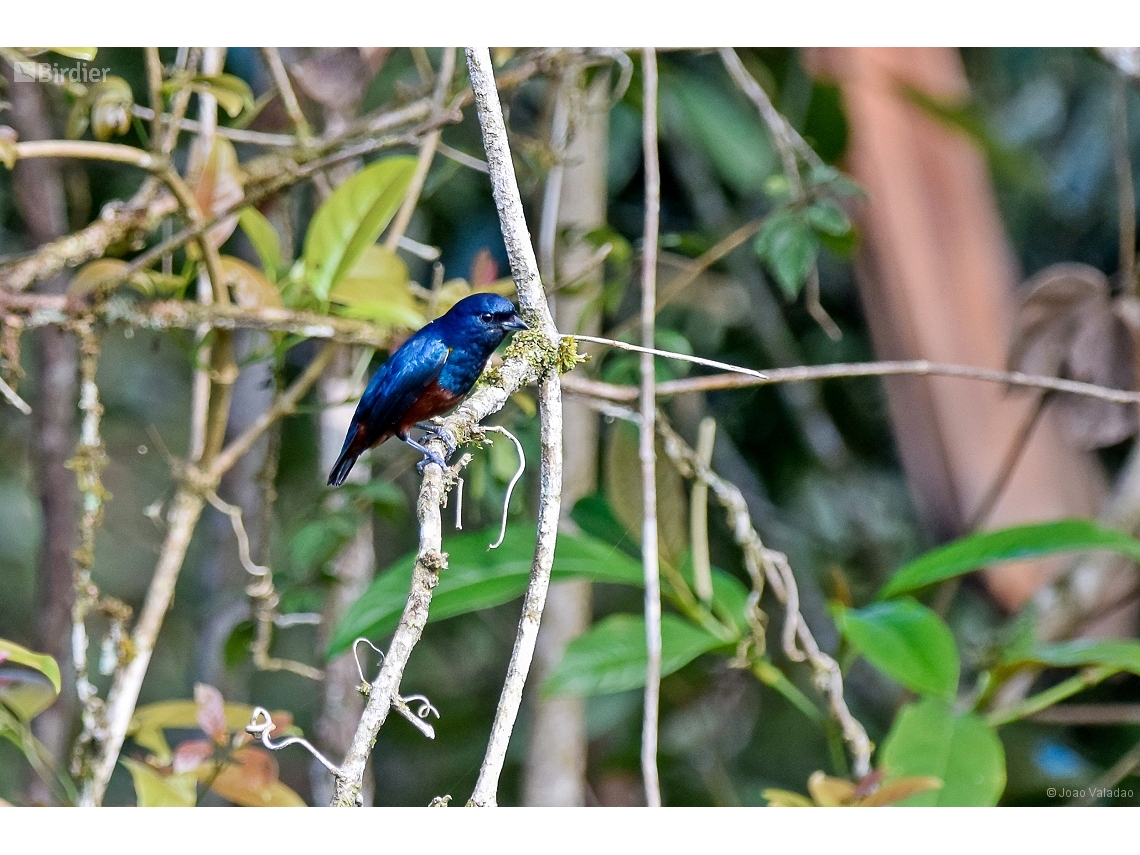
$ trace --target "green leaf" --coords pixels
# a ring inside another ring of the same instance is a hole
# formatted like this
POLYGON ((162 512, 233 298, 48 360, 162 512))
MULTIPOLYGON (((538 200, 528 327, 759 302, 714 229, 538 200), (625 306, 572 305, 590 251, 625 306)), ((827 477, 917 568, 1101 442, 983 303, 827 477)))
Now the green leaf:
POLYGON ((1071 519, 1053 522, 1020 526, 968 536, 924 554, 900 568, 877 596, 881 599, 896 596, 997 563, 1071 551, 1104 549, 1116 551, 1140 562, 1140 541, 1118 531, 1104 527, 1093 521, 1081 519, 1071 519))
POLYGON ((815 202, 806 209, 805 216, 808 224, 818 231, 828 235, 836 237, 844 235, 851 230, 851 222, 847 214, 837 203, 830 199, 824 198, 815 202))
POLYGON ((842 634, 878 669, 905 687, 921 694, 931 694, 949 698, 956 692, 959 678, 959 659, 958 650, 951 631, 937 614, 910 598, 872 604, 860 609, 835 608, 836 622, 842 634))
POLYGON ((781 288, 790 299, 796 299, 815 262, 818 249, 817 239, 805 222, 790 212, 783 212, 768 219, 753 244, 758 254, 771 270, 781 288))
POLYGON ((52 47, 47 49, 68 58, 78 59, 87 62, 94 60, 97 54, 98 48, 94 47, 52 47))
MULTIPOLYGON (((506 603, 522 594, 529 580, 536 539, 534 524, 508 525, 506 539, 498 549, 489 550, 487 546, 497 538, 498 530, 460 534, 445 541, 444 548, 448 555, 448 568, 441 572, 432 599, 430 620, 438 620, 506 603)), ((360 598, 350 607, 333 634, 328 647, 328 658, 347 650, 356 637, 379 638, 395 629, 407 599, 415 555, 410 553, 379 575, 360 598)), ((586 535, 559 534, 552 574, 552 580, 575 578, 636 586, 642 583, 641 564, 613 547, 586 535)))
MULTIPOLYGON (((560 663, 542 688, 546 695, 566 694, 589 696, 613 693, 645 686, 647 661, 645 620, 640 616, 618 614, 604 619, 569 644, 560 663)), ((702 654, 724 646, 724 642, 702 629, 675 615, 666 614, 662 616, 662 677, 672 674, 702 654)))
POLYGON ((880 761, 888 780, 918 776, 932 776, 944 782, 941 789, 912 796, 901 803, 913 806, 991 806, 997 804, 1005 787, 1006 777, 1004 749, 995 731, 978 716, 972 713, 956 714, 946 700, 927 698, 906 706, 901 710, 884 742, 880 761))
POLYGON ((703 156, 708 158, 720 178, 738 194, 755 195, 762 194, 766 178, 777 168, 777 159, 768 133, 755 109, 739 94, 718 84, 705 76, 685 70, 662 76, 661 107, 662 124, 666 132, 679 133, 691 141, 703 156))
POLYGON ((1104 666, 1140 675, 1140 641, 1130 640, 1102 640, 1081 639, 1048 644, 1042 643, 1009 651, 1003 659, 1003 665, 1037 664, 1053 667, 1071 667, 1104 666))
POLYGON ((258 256, 264 272, 273 279, 277 279, 284 270, 286 266, 281 254, 280 238, 269 220, 256 208, 249 206, 241 210, 238 221, 258 256))
POLYGON ((303 258, 313 293, 321 300, 327 299, 332 286, 350 271, 368 246, 372 245, 394 216, 405 196, 415 169, 416 158, 408 156, 395 156, 378 161, 362 169, 339 186, 317 210, 306 236, 303 258))
POLYGON ((624 525, 617 517, 602 493, 598 492, 583 497, 575 504, 570 518, 587 534, 618 547, 632 554, 638 554, 637 536, 624 525))
POLYGON ((61 679, 58 664, 50 655, 36 653, 18 644, 0 638, 0 700, 25 721, 29 721, 53 703, 61 692, 61 679))
POLYGON ((123 756, 119 761, 130 771, 136 794, 138 807, 195 807, 197 796, 197 780, 194 774, 188 772, 172 775, 163 775, 147 764, 123 756))
POLYGON ((163 85, 163 94, 169 94, 183 87, 187 87, 196 92, 212 95, 231 119, 235 118, 245 110, 253 110, 256 103, 252 91, 247 83, 239 77, 229 74, 197 75, 189 78, 183 77, 170 78, 163 85))
POLYGON ((409 290, 409 272, 406 264, 395 252, 375 243, 367 247, 347 275, 334 283, 328 295, 329 300, 344 307, 337 312, 346 316, 366 319, 385 325, 417 330, 427 322, 421 307, 409 290))

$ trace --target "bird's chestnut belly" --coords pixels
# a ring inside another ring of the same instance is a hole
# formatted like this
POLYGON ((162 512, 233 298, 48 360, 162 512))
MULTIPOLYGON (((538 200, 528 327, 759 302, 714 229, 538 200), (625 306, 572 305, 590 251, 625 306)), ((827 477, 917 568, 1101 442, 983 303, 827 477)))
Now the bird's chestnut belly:
POLYGON ((438 381, 433 381, 413 403, 406 411, 397 424, 397 433, 404 433, 417 423, 445 413, 458 403, 462 396, 448 391, 439 385, 438 381))

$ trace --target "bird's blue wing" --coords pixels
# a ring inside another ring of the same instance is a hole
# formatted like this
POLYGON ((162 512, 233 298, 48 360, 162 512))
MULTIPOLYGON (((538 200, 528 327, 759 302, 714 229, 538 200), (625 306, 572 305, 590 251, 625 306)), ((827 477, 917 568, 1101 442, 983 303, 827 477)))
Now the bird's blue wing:
POLYGON ((393 429, 397 422, 441 372, 451 351, 433 329, 425 328, 411 338, 388 359, 374 375, 360 401, 356 417, 366 419, 376 435, 393 429))

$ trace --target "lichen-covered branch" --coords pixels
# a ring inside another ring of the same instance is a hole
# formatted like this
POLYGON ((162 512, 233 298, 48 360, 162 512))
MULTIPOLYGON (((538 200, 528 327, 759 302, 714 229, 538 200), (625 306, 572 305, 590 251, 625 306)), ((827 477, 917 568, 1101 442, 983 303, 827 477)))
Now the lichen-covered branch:
MULTIPOLYGON (((545 300, 526 228, 486 49, 468 50, 468 62, 481 119, 495 197, 524 316, 532 330, 516 334, 500 367, 494 369, 454 413, 443 421, 441 429, 460 444, 478 435, 478 422, 504 406, 509 396, 523 386, 540 378, 543 459, 538 544, 519 634, 480 780, 487 803, 492 803, 506 742, 512 728, 533 649, 553 556, 559 507, 560 477, 560 391, 557 370, 575 362, 559 340, 545 300)), ((368 703, 335 782, 332 806, 357 805, 366 764, 377 734, 398 699, 403 672, 427 620, 433 590, 447 561, 442 545, 440 506, 450 482, 437 464, 426 465, 416 509, 420 535, 410 594, 379 674, 370 686, 368 703)), ((428 447, 441 453, 447 451, 442 438, 427 438, 428 447)))
MULTIPOLYGON (((548 368, 541 377, 539 388, 540 426, 540 481, 537 543, 515 643, 483 763, 470 804, 482 806, 495 804, 499 779, 533 657, 553 563, 560 509, 562 478, 562 407, 559 374, 548 368)), ((556 352, 562 343, 549 310, 520 197, 489 53, 485 48, 467 48, 467 59, 498 215, 523 313, 532 330, 528 338, 556 352)))

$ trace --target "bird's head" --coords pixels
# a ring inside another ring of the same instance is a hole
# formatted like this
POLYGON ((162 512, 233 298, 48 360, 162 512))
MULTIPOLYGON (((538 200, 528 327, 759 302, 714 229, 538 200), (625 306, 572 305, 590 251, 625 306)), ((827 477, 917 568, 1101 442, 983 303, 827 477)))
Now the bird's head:
POLYGON ((481 292, 463 298, 435 322, 446 337, 456 340, 455 344, 466 342, 477 342, 492 350, 500 344, 509 331, 523 330, 529 328, 518 315, 513 304, 498 294, 481 292))

